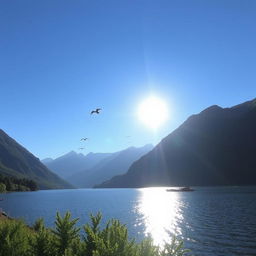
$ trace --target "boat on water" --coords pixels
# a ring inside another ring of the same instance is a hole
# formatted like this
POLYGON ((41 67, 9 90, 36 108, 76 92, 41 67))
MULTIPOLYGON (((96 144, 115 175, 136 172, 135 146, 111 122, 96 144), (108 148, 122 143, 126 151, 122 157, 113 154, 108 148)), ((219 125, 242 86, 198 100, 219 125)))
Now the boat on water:
POLYGON ((166 189, 167 192, 191 192, 195 190, 189 187, 178 187, 180 188, 176 188, 166 189))

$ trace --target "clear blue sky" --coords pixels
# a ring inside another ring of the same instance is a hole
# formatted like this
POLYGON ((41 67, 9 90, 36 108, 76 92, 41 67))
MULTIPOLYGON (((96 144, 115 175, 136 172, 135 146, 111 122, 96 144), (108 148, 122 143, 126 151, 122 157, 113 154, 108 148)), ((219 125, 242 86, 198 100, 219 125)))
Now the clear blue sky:
POLYGON ((46 0, 42 1, 28 0, 1 0, 0 7, 0 127, 39 158, 56 157, 82 146, 81 137, 89 137, 85 152, 113 152, 132 145, 141 146, 147 143, 156 143, 177 127, 190 115, 196 113, 213 104, 228 107, 256 97, 256 1, 252 0, 176 0, 103 0, 46 0), (140 124, 135 116, 137 104, 151 93, 163 97, 171 107, 170 120, 155 133, 140 124), (96 107, 103 107, 102 115, 89 116, 89 112, 96 107), (133 137, 127 139, 127 134, 133 137))

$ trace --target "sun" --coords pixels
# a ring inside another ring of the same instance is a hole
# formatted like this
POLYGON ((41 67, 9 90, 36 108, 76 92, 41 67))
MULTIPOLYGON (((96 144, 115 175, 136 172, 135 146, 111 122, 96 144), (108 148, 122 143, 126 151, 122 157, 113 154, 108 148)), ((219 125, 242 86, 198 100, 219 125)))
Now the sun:
POLYGON ((168 119, 169 118, 168 107, 165 101, 162 99, 155 96, 150 96, 141 102, 138 108, 138 112, 137 112, 139 120, 147 126, 147 127, 155 130, 164 124, 168 119))

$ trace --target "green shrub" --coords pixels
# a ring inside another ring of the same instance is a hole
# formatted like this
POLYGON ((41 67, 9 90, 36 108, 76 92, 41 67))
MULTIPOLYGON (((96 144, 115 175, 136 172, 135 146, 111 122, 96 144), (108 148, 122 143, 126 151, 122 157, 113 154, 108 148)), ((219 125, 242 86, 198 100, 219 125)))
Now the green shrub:
POLYGON ((29 241, 32 235, 31 232, 25 225, 22 221, 14 221, 8 220, 10 221, 1 221, 0 226, 0 256, 27 256, 29 255, 30 247, 29 241))
POLYGON ((55 247, 59 255, 63 255, 65 252, 65 250, 69 249, 74 241, 79 237, 79 234, 80 228, 76 228, 75 225, 77 223, 78 219, 71 220, 71 215, 68 211, 63 218, 61 217, 59 213, 57 213, 56 218, 55 225, 56 229, 52 231, 55 236, 55 247))
POLYGON ((182 256, 187 255, 188 251, 182 248, 184 243, 174 238, 170 244, 165 244, 163 248, 153 244, 153 240, 150 238, 145 239, 141 242, 137 243, 134 239, 129 239, 127 227, 114 219, 109 221, 104 228, 100 228, 102 216, 99 212, 96 216, 91 215, 91 223, 83 225, 83 229, 84 233, 81 237, 80 229, 76 226, 78 219, 71 219, 71 215, 68 211, 63 217, 57 212, 54 230, 45 228, 43 219, 37 220, 31 229, 21 221, 11 220, 0 221, 0 256, 182 256))
POLYGON ((43 219, 41 218, 35 222, 35 223, 33 227, 35 231, 35 234, 31 240, 30 245, 31 245, 31 249, 30 251, 31 255, 36 256, 49 256, 56 255, 56 248, 55 248, 53 243, 54 239, 54 237, 49 230, 45 228, 43 219))

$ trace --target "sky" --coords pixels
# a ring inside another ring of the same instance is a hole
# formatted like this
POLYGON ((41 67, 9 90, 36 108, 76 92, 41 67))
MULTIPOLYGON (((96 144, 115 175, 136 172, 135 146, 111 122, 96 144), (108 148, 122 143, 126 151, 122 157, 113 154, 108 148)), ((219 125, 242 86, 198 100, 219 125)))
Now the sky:
POLYGON ((56 158, 72 150, 83 153, 94 152, 114 152, 132 146, 142 146, 148 143, 156 144, 180 125, 192 114, 198 113, 209 106, 216 104, 223 107, 228 107, 256 98, 256 1, 252 0, 90 0, 46 0, 42 1, 28 0, 0 0, 0 128, 20 143, 40 159, 48 157, 56 158), (169 110, 169 120, 156 130, 150 129, 139 121, 136 114, 140 103, 150 95, 156 95, 167 103, 169 110), (90 111, 98 107, 103 108, 100 115, 90 115, 90 111), (89 141, 81 142, 81 137, 89 137, 89 141), (85 147, 85 151, 79 151, 79 147, 85 147))

